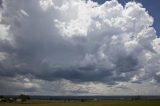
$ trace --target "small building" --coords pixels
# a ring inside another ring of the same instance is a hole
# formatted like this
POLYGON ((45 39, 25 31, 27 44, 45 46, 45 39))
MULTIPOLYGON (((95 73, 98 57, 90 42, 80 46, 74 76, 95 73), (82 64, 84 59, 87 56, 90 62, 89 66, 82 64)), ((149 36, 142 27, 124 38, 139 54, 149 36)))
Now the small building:
POLYGON ((16 102, 22 102, 22 99, 18 98, 17 100, 16 98, 16 102))
POLYGON ((8 102, 12 103, 10 102, 14 102, 14 99, 13 98, 9 98, 8 101, 8 102))

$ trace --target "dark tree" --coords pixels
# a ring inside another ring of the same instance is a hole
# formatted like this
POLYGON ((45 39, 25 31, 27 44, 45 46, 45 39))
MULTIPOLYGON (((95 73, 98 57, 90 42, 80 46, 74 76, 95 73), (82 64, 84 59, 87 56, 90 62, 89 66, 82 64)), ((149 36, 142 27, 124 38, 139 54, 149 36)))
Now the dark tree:
POLYGON ((23 101, 21 102, 24 102, 30 99, 30 97, 31 96, 22 94, 17 97, 23 101))

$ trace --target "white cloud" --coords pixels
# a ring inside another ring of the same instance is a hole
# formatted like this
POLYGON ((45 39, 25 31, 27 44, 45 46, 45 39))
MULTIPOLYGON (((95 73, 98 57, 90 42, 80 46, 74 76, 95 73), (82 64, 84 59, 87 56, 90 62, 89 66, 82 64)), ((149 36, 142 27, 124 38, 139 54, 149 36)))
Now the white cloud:
POLYGON ((47 10, 49 7, 53 5, 53 1, 51 0, 39 0, 40 6, 41 6, 43 10, 47 10))
POLYGON ((5 60, 7 56, 6 53, 2 52, 0 52, 0 61, 1 61, 5 60))
POLYGON ((153 42, 153 48, 159 55, 160 51, 160 38, 156 38, 158 39, 154 39, 153 42))
POLYGON ((28 16, 29 16, 27 12, 22 9, 20 11, 23 15, 28 16))
POLYGON ((2 9, 0 7, 0 40, 9 40, 10 38, 8 36, 8 31, 10 26, 8 25, 2 24, 2 9))

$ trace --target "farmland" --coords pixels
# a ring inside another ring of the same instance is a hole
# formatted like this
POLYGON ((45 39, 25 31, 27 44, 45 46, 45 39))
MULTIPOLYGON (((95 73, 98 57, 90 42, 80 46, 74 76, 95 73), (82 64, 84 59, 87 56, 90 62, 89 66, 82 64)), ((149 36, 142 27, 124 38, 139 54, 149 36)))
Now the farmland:
POLYGON ((93 101, 83 101, 85 102, 78 101, 74 101, 66 102, 62 101, 46 100, 32 100, 27 102, 11 103, 0 103, 0 106, 160 106, 160 100, 132 100, 134 101, 128 100, 109 100, 93 101))

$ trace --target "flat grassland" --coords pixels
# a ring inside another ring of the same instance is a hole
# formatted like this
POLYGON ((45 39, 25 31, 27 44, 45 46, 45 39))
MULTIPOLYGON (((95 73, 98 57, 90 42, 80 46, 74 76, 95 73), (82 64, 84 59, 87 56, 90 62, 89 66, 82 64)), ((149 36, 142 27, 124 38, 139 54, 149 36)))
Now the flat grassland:
POLYGON ((74 101, 67 102, 59 101, 48 101, 41 100, 37 101, 30 101, 22 103, 0 103, 0 106, 160 106, 160 100, 138 100, 134 101, 128 100, 109 100, 93 101, 84 101, 86 102, 74 101))

